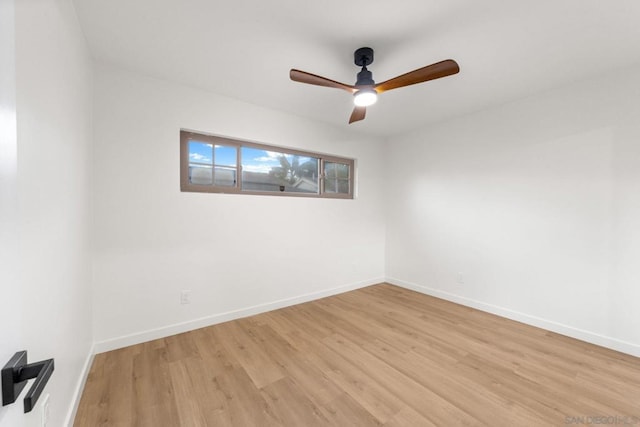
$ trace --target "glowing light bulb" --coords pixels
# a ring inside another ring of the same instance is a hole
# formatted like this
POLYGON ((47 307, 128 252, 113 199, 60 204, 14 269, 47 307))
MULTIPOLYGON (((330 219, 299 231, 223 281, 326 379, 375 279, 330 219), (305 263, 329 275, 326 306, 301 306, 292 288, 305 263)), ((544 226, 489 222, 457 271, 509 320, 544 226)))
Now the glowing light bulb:
POLYGON ((373 104, 377 101, 377 92, 373 89, 361 89, 354 94, 354 104, 357 106, 364 107, 369 106, 373 104))

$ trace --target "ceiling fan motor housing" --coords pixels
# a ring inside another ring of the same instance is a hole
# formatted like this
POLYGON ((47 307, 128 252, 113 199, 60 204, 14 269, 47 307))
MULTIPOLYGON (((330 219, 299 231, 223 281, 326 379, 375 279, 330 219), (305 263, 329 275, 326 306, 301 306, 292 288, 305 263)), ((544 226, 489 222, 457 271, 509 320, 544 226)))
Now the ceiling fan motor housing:
POLYGON ((368 70, 367 70, 366 66, 370 65, 373 61, 374 57, 373 49, 366 47, 357 49, 354 53, 354 63, 358 66, 362 67, 362 69, 357 75, 357 80, 355 84, 357 86, 363 86, 374 85, 375 83, 372 77, 372 73, 368 70))
POLYGON ((355 86, 365 86, 374 85, 375 83, 372 77, 372 72, 366 69, 368 68, 364 67, 363 68, 357 75, 357 80, 355 84, 355 86))

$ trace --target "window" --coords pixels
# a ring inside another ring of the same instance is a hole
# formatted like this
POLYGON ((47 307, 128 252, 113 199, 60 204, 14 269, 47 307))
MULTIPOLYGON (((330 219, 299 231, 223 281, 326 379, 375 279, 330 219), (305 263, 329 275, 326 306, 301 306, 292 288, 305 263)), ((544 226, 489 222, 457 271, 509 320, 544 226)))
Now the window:
POLYGON ((327 193, 344 193, 348 192, 350 181, 350 169, 349 164, 337 162, 332 162, 326 161, 324 164, 324 191, 327 193))
POLYGON ((181 192, 201 192, 297 196, 352 199, 354 192, 354 160, 321 154, 288 149, 267 145, 201 134, 182 130, 181 135, 181 192))

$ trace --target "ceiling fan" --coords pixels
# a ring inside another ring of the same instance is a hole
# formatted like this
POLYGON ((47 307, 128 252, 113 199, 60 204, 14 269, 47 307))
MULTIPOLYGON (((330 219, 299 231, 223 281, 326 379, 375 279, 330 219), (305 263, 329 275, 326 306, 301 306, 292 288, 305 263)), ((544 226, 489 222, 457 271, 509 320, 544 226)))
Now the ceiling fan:
POLYGON ((366 68, 374 61, 373 49, 366 47, 357 49, 354 53, 354 61, 357 66, 362 67, 361 71, 357 74, 357 80, 355 85, 349 85, 296 69, 290 69, 290 79, 298 82, 327 87, 341 89, 353 94, 355 107, 349 119, 349 123, 364 120, 366 113, 366 107, 376 103, 377 95, 387 91, 448 76, 459 73, 459 65, 453 60, 449 59, 423 67, 377 84, 373 80, 371 71, 366 68))

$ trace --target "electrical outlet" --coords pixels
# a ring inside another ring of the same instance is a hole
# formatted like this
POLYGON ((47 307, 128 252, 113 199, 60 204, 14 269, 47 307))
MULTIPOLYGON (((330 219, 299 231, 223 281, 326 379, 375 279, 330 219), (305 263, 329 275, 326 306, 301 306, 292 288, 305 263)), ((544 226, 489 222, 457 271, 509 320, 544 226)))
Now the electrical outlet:
POLYGON ((180 296, 180 303, 184 305, 185 304, 190 304, 191 302, 191 290, 182 290, 180 296))
POLYGON ((457 283, 462 284, 464 284, 464 276, 462 272, 458 272, 457 275, 457 283))
POLYGON ((50 415, 49 408, 49 399, 50 395, 48 394, 42 399, 41 408, 41 427, 47 427, 50 415))

